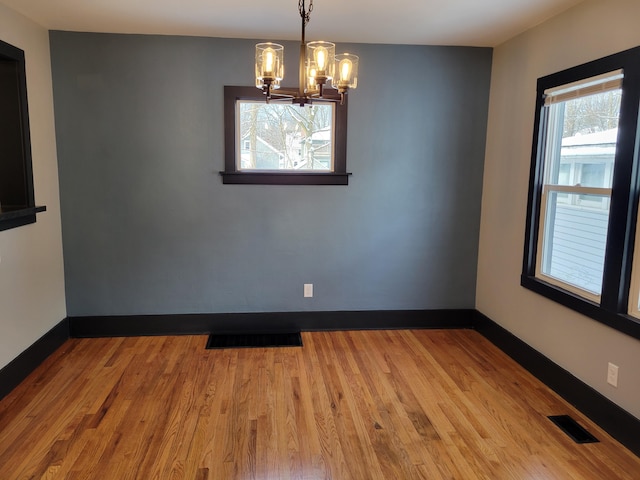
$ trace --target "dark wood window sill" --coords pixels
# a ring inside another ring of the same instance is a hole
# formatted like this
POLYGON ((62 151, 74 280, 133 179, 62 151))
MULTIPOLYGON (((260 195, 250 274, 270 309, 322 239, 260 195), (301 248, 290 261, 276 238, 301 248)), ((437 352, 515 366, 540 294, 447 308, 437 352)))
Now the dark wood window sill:
POLYGON ((348 185, 349 177, 352 173, 334 173, 330 172, 322 173, 303 173, 297 172, 293 173, 275 172, 220 172, 223 178, 223 184, 243 184, 294 185, 348 185))
POLYGON ((36 213, 38 213, 46 211, 46 206, 24 207, 3 206, 0 210, 0 231, 6 230, 17 227, 33 223, 36 221, 36 213))

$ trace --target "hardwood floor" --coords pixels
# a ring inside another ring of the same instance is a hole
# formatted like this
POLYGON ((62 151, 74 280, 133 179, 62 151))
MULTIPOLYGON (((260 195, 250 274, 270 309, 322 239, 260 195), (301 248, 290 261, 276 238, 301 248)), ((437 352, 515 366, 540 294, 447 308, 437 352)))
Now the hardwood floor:
POLYGON ((640 479, 640 459, 625 449, 526 372, 476 332, 469 330, 402 330, 303 333, 304 348, 205 350, 206 336, 150 337, 70 340, 0 403, 0 479, 162 479, 339 479, 640 479), (570 414, 602 442, 577 445, 548 419, 547 415, 570 414))

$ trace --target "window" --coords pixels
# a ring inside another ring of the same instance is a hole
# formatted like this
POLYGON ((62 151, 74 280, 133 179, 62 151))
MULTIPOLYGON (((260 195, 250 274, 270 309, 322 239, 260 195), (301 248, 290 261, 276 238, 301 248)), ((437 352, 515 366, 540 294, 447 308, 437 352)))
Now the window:
POLYGON ((45 211, 45 207, 36 207, 34 199, 28 114, 27 106, 25 62, 23 51, 0 40, 0 131, 2 132, 0 146, 0 231, 36 222, 36 212, 45 211))
POLYGON ((305 107, 288 103, 279 103, 249 100, 237 100, 236 105, 236 134, 242 145, 240 156, 236 155, 236 168, 240 171, 282 171, 286 172, 307 171, 320 171, 329 172, 333 171, 333 150, 334 116, 335 104, 321 104, 305 107))
POLYGON ((338 102, 317 102, 312 105, 301 106, 287 102, 272 100, 268 103, 260 90, 250 87, 225 87, 225 171, 221 172, 224 183, 241 184, 320 184, 348 185, 348 174, 346 170, 346 102, 342 105, 338 102))
POLYGON ((610 198, 620 108, 622 72, 612 72, 598 78, 590 78, 575 84, 545 90, 546 126, 543 145, 541 145, 544 168, 538 239, 538 254, 536 266, 537 277, 599 303, 601 292, 610 198))
POLYGON ((538 79, 537 102, 529 192, 522 285, 615 328, 640 338, 640 324, 634 317, 640 318, 640 277, 640 259, 636 259, 637 267, 633 267, 633 254, 636 241, 636 220, 638 216, 638 198, 640 190, 638 152, 638 113, 640 102, 640 47, 538 79))

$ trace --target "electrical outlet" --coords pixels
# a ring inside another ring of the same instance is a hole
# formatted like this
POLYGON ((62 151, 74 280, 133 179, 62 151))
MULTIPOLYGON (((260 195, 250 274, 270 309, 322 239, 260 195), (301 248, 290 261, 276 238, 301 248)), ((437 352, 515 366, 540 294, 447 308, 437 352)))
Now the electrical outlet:
POLYGON ((309 298, 313 297, 313 284, 304 284, 304 296, 305 298, 309 298))
POLYGON ((618 381, 618 377, 619 367, 609 362, 608 365, 607 382, 611 385, 615 387, 617 387, 618 381))

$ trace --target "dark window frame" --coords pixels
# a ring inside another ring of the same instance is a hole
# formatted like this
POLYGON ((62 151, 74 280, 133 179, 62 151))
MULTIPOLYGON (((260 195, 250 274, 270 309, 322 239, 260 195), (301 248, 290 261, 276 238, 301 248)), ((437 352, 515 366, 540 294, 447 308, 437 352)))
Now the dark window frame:
POLYGON ((334 172, 246 171, 238 170, 236 160, 236 101, 241 100, 265 100, 263 93, 255 87, 225 86, 224 91, 225 162, 225 170, 220 172, 224 184, 258 184, 281 185, 348 185, 348 181, 351 174, 346 171, 346 162, 347 148, 346 144, 347 132, 347 112, 348 96, 345 96, 344 103, 340 104, 338 95, 326 97, 336 100, 335 134, 333 146, 334 164, 334 172))
POLYGON ((640 107, 640 46, 540 78, 537 82, 537 94, 528 198, 523 266, 521 278, 522 286, 624 333, 640 339, 640 321, 627 313, 640 189, 640 170, 638 150, 640 145, 639 111, 640 107), (535 277, 544 166, 545 128, 548 110, 544 106, 544 90, 613 71, 623 69, 622 95, 611 199, 601 298, 598 304, 535 277))
POLYGON ((10 130, 17 131, 17 137, 4 138, 8 145, 12 143, 20 145, 14 152, 9 145, 0 158, 0 175, 4 175, 3 182, 6 182, 4 191, 0 191, 0 231, 18 227, 36 222, 36 213, 47 210, 44 206, 37 207, 35 203, 28 107, 26 81, 25 51, 0 40, 0 61, 2 65, 2 79, 3 91, 0 95, 7 104, 14 106, 2 109, 0 122, 10 130), (11 78, 15 73, 15 81, 11 78))

